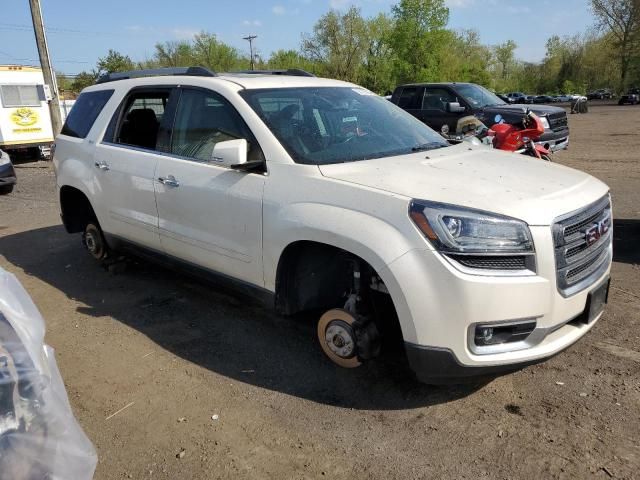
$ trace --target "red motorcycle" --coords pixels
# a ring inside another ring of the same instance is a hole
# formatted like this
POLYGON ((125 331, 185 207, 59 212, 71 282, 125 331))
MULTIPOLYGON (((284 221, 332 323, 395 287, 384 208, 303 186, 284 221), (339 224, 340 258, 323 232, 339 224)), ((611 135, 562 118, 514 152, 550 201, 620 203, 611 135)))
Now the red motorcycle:
POLYGON ((504 123, 501 118, 496 118, 497 123, 487 130, 487 137, 493 137, 493 144, 494 148, 532 156, 547 161, 551 161, 550 151, 543 146, 535 143, 544 133, 545 129, 539 117, 528 109, 524 114, 522 122, 514 124, 504 123))

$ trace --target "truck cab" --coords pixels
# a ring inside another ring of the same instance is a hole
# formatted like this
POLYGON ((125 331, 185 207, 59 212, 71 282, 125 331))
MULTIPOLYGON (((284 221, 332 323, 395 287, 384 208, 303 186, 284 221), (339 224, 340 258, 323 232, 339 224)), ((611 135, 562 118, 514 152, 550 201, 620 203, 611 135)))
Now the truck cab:
POLYGON ((461 118, 473 115, 489 127, 498 122, 494 119, 499 115, 507 123, 521 121, 523 109, 529 108, 542 119, 546 131, 538 142, 550 151, 557 151, 568 147, 569 139, 569 131, 566 112, 563 108, 545 105, 530 106, 521 104, 508 104, 483 87, 472 83, 422 83, 397 86, 390 100, 438 132, 446 124, 450 131, 456 131, 458 122, 461 118))

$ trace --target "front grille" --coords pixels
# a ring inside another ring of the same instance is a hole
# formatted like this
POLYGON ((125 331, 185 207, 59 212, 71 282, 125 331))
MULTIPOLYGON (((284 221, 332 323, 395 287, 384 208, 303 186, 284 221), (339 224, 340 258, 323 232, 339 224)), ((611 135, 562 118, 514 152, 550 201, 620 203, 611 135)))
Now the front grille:
POLYGON ((461 264, 469 268, 485 269, 490 270, 523 270, 527 269, 526 260, 526 256, 487 256, 465 255, 448 255, 461 264))
POLYGON ((564 130, 567 128, 568 122, 566 112, 559 112, 548 115, 547 119, 548 118, 550 129, 556 132, 564 130))
POLYGON ((558 290, 565 296, 571 295, 589 286, 602 275, 611 261, 610 247, 612 239, 612 225, 610 199, 608 195, 598 201, 574 213, 562 217, 555 222, 552 228, 554 243, 558 290))

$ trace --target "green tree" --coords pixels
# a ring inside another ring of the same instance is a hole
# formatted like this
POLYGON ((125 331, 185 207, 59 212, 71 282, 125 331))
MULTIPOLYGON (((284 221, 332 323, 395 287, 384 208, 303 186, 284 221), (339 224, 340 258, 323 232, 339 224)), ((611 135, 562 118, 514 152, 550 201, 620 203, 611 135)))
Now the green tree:
POLYGON ((115 50, 109 49, 108 54, 104 57, 99 58, 96 66, 98 75, 132 70, 136 67, 129 56, 123 55, 115 50))
POLYGON ((395 23, 391 38, 391 45, 395 53, 398 72, 399 82, 436 79, 439 75, 441 66, 451 33, 445 30, 449 17, 449 12, 444 0, 402 0, 392 7, 392 13, 395 23))
POLYGON ((163 43, 157 43, 155 46, 155 51, 153 61, 158 67, 184 67, 193 66, 195 62, 191 43, 187 41, 168 41, 163 43))
POLYGON ((91 72, 83 71, 76 75, 73 81, 70 86, 70 90, 76 94, 85 88, 92 85, 96 82, 98 76, 95 71, 91 72))
POLYGON ((377 16, 366 21, 367 45, 364 53, 360 83, 371 90, 380 94, 385 93, 394 88, 396 83, 394 63, 395 58, 393 50, 391 46, 391 36, 393 31, 394 23, 392 19, 386 15, 381 13, 377 16))
POLYGON ((352 7, 343 14, 337 11, 333 10, 323 15, 313 27, 313 34, 303 37, 302 46, 303 55, 308 59, 319 64, 324 74, 328 77, 357 82, 363 60, 368 45, 367 24, 360 14, 360 9, 352 7))
POLYGON ((627 77, 633 61, 638 59, 640 40, 640 0, 591 0, 591 6, 597 22, 597 26, 603 31, 609 33, 616 48, 616 55, 619 61, 619 87, 623 90, 627 85, 627 77))
POLYGON ((195 65, 206 67, 214 71, 228 71, 240 69, 248 69, 250 63, 249 58, 242 57, 236 49, 218 40, 215 34, 201 32, 195 36, 191 46, 191 57, 195 65))
POLYGON ((271 69, 301 69, 313 73, 320 74, 321 67, 317 64, 305 57, 299 52, 294 50, 284 50, 283 49, 273 52, 266 63, 266 68, 271 69))
POLYGON ((500 75, 503 80, 508 79, 511 67, 512 67, 515 61, 515 49, 517 48, 517 44, 512 40, 506 41, 493 47, 496 59, 500 69, 500 75))

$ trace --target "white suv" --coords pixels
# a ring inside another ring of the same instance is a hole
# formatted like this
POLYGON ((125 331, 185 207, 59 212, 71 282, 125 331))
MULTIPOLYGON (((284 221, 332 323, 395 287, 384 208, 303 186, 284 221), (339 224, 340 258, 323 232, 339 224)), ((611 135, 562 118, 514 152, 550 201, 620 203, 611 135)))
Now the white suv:
POLYGON ((69 232, 81 232, 90 254, 103 262, 116 252, 147 254, 231 279, 246 286, 285 315, 310 310, 319 312, 318 339, 326 355, 339 366, 354 367, 378 354, 383 337, 400 331, 409 363, 422 381, 438 383, 513 370, 543 360, 563 350, 584 335, 600 317, 607 298, 612 251, 611 208, 608 186, 587 174, 558 165, 469 144, 449 145, 438 134, 393 104, 357 85, 310 76, 301 71, 217 74, 198 68, 123 73, 109 76, 82 92, 56 141, 55 163, 63 223, 69 232))

